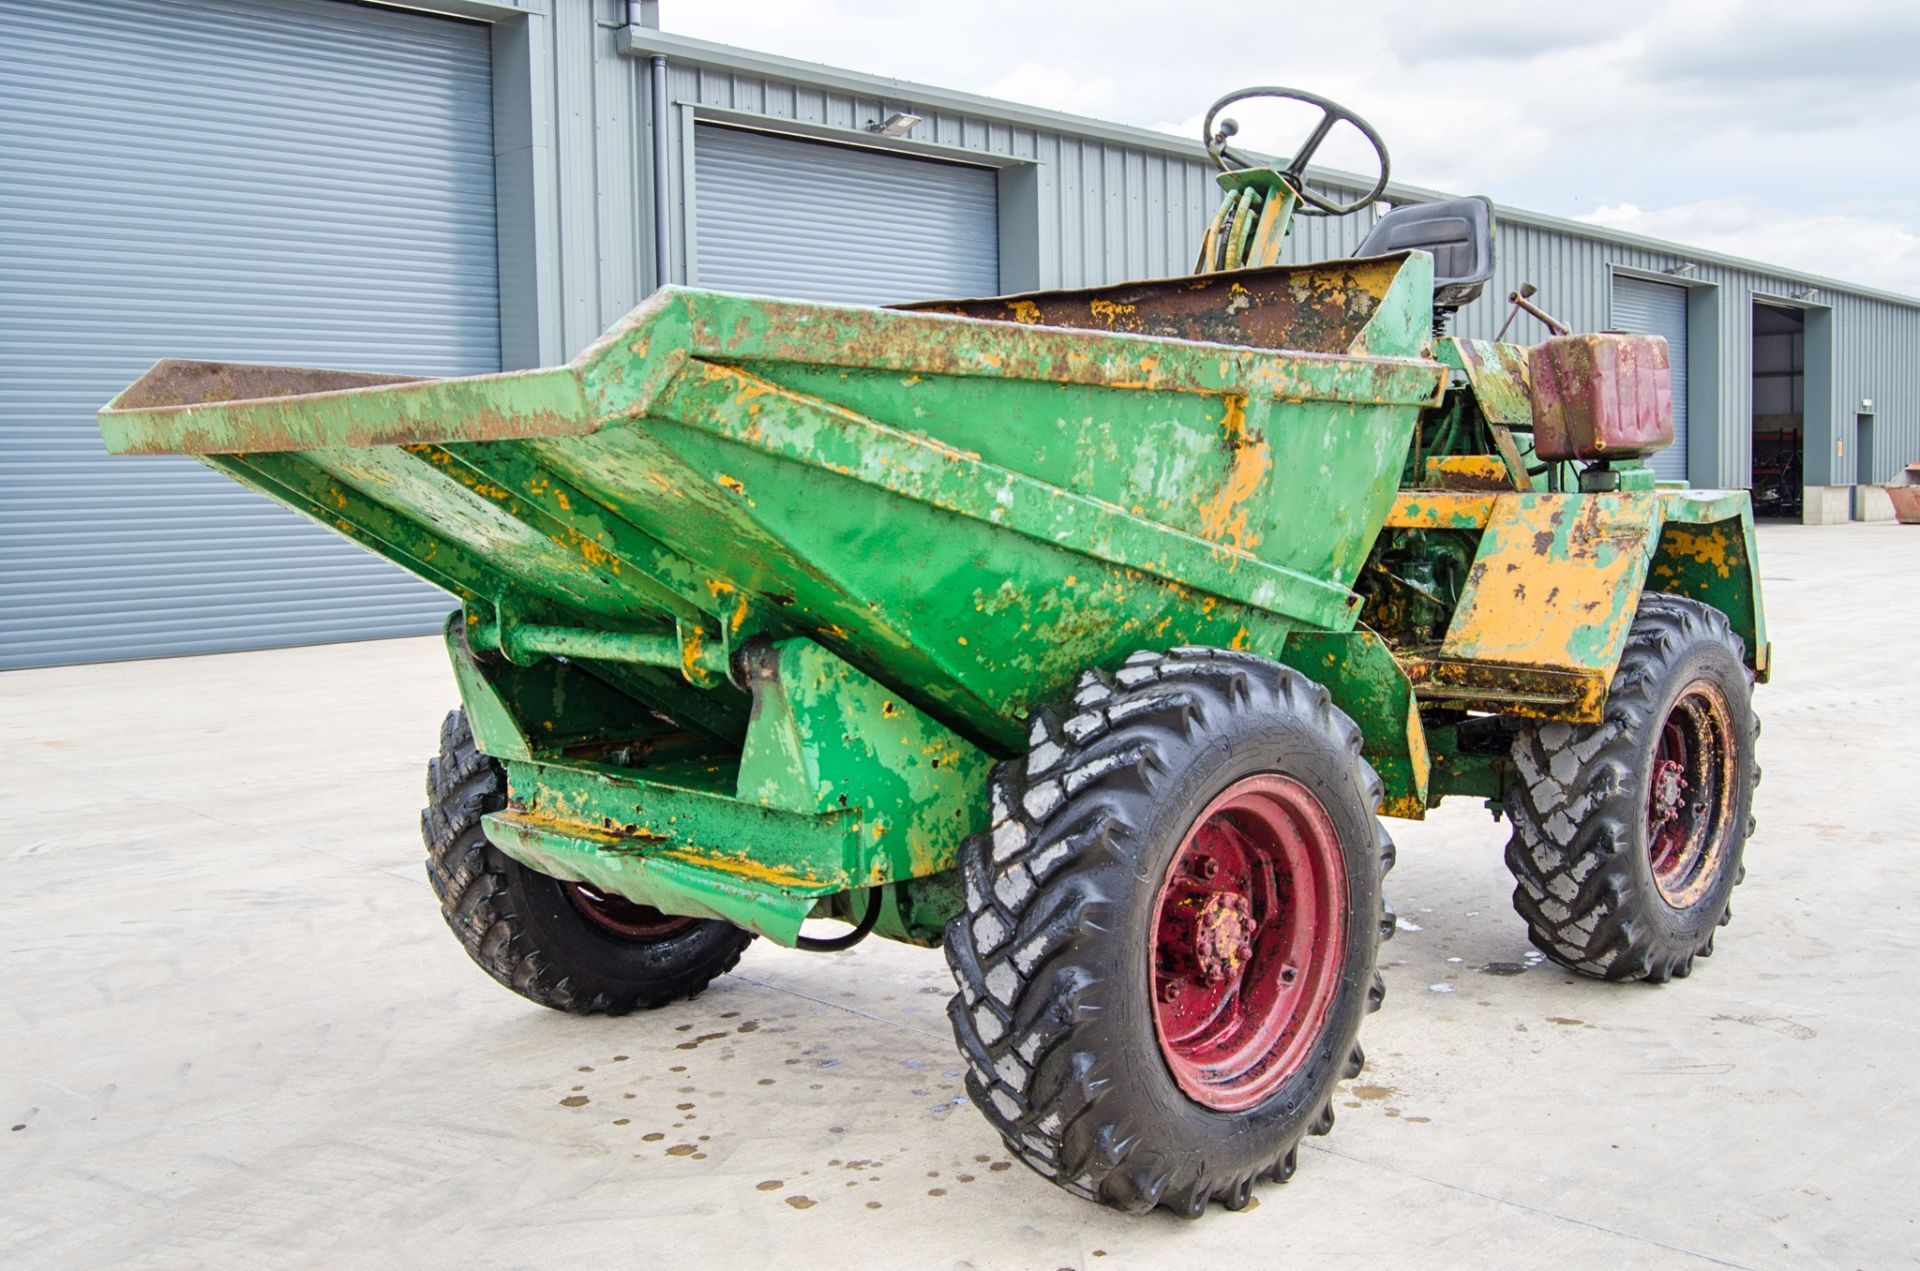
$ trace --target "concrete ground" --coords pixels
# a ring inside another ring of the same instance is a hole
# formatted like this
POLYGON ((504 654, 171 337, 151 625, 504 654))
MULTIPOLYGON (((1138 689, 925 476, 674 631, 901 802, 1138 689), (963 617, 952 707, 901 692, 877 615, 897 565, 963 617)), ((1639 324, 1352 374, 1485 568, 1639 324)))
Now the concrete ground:
POLYGON ((1293 1183, 1262 1188, 1252 1212, 1131 1219, 1070 1198, 1014 1164, 964 1097, 942 1009, 951 987, 939 954, 876 943, 836 956, 757 946, 698 1001, 626 1019, 572 1019, 525 1004, 470 966, 436 913, 415 831, 423 764, 455 689, 434 639, 6 674, 0 690, 0 1264, 11 1268, 332 1266, 1055 1267, 1344 1265, 1881 1267, 1916 1264, 1920 1134, 1915 793, 1920 745, 1920 529, 1776 527, 1761 532, 1778 678, 1759 692, 1766 777, 1736 920, 1692 979, 1663 986, 1594 984, 1541 965, 1503 977, 1479 969, 1528 954, 1500 856, 1504 834, 1471 804, 1395 829, 1402 853, 1389 887, 1406 925, 1385 953, 1390 998, 1362 1033, 1371 1063, 1340 1095, 1334 1135, 1309 1141, 1293 1183))

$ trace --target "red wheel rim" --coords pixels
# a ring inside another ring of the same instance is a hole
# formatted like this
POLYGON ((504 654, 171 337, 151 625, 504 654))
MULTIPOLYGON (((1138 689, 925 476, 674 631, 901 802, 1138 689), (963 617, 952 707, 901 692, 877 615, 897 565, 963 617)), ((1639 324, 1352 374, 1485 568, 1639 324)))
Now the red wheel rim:
POLYGON ((645 942, 654 942, 674 936, 694 925, 699 920, 691 917, 668 915, 650 906, 642 905, 620 896, 601 893, 584 882, 564 883, 564 890, 578 911, 600 927, 624 938, 645 942))
POLYGON ((1660 728, 1649 773, 1647 796, 1647 849, 1653 880, 1663 900, 1672 908, 1684 909, 1696 903, 1716 879, 1727 846, 1737 774, 1731 715, 1723 692, 1707 681, 1694 681, 1682 691, 1660 728))
POLYGON ((1168 867, 1156 900, 1150 979, 1156 1036, 1166 1064, 1187 1097, 1213 1110, 1238 1111, 1257 1105, 1297 1074, 1314 1048, 1340 987, 1346 930, 1345 860, 1332 820, 1318 799, 1296 780, 1275 774, 1258 774, 1231 784, 1199 814, 1168 867))

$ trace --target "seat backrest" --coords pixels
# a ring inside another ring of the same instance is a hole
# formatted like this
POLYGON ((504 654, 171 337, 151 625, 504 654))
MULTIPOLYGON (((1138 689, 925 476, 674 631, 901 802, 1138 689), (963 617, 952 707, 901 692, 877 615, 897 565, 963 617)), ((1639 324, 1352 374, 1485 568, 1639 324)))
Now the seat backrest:
POLYGON ((1367 256, 1411 249, 1425 250, 1433 255, 1435 273, 1434 308, 1453 311, 1478 297, 1493 273, 1493 212, 1491 202, 1481 195, 1442 202, 1404 205, 1388 212, 1373 227, 1359 248, 1358 255, 1367 256))

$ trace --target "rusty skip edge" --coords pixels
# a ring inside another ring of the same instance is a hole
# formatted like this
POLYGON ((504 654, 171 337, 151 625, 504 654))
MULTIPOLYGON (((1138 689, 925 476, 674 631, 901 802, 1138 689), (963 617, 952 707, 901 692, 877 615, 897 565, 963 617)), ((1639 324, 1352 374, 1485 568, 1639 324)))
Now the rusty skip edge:
POLYGON ((611 422, 639 418, 693 358, 723 362, 793 362, 913 375, 994 377, 1154 391, 1432 405, 1444 390, 1444 369, 1426 359, 1269 350, 1162 336, 1025 326, 1017 322, 757 298, 663 288, 565 366, 446 379, 164 359, 99 411, 103 439, 112 454, 229 454, 588 435, 611 422))

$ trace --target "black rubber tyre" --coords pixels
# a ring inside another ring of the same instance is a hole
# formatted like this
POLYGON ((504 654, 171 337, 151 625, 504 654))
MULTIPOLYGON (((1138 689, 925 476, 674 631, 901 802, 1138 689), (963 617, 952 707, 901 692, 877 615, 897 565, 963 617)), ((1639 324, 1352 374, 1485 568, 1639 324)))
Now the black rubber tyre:
POLYGON ((753 935, 721 921, 701 920, 681 924, 667 934, 646 938, 619 934, 589 917, 564 883, 520 864, 487 842, 480 817, 505 806, 508 786, 502 765, 478 751, 464 712, 456 709, 442 724, 439 755, 430 762, 421 828, 428 852, 427 871, 445 920, 474 962, 507 988, 542 1006, 577 1014, 621 1014, 693 997, 736 964, 753 935))
POLYGON ((1582 725, 1548 722, 1521 729, 1510 750, 1517 783, 1505 803, 1513 827, 1505 858, 1517 882, 1513 900, 1534 944, 1555 962, 1582 973, 1610 980, 1643 979, 1658 982, 1690 974, 1694 958, 1711 955, 1716 929, 1731 919, 1730 893, 1744 875, 1743 849, 1754 828, 1750 798, 1760 775, 1753 754, 1759 727, 1751 706, 1752 678, 1744 663, 1744 646, 1719 610, 1665 593, 1647 593, 1641 600, 1600 724, 1582 725), (1650 816, 1658 815, 1653 787, 1663 731, 1682 699, 1724 703, 1723 741, 1708 747, 1722 762, 1700 761, 1704 779, 1682 789, 1709 789, 1713 797, 1685 805, 1684 814, 1703 825, 1699 849, 1684 887, 1663 886, 1664 871, 1656 869, 1650 816))
POLYGON ((1296 672, 1253 656, 1209 649, 1134 654, 1116 674, 1085 673, 1068 708, 1040 710, 1031 723, 1029 755, 997 765, 992 777, 992 829, 969 839, 960 852, 967 908, 948 925, 944 946, 959 988, 948 1011, 969 1067, 967 1091, 1019 1160, 1077 1195, 1137 1214, 1161 1206, 1196 1218, 1213 1198, 1244 1208, 1255 1180, 1291 1177, 1301 1136, 1331 1129, 1334 1085, 1365 1063, 1356 1039, 1362 1017, 1383 1000, 1375 955, 1394 922, 1381 897, 1380 878, 1393 862, 1393 845, 1375 816, 1382 786, 1362 757, 1360 732, 1320 687, 1296 672), (1330 1006, 1304 1062, 1272 1093, 1245 1111, 1220 1113, 1184 1095, 1161 1050, 1154 1023, 1150 955, 1160 881, 1196 817, 1219 792, 1250 775, 1270 772, 1291 777, 1312 791, 1337 831, 1346 934, 1330 1006))

